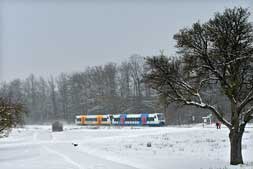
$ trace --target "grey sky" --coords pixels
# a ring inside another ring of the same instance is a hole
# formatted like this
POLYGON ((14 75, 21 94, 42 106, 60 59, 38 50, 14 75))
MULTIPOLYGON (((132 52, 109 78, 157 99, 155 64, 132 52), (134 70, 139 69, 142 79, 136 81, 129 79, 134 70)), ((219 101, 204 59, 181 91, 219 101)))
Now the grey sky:
POLYGON ((6 0, 0 2, 1 17, 0 40, 1 57, 0 80, 4 80, 8 81, 17 78, 25 78, 32 73, 38 76, 48 77, 50 74, 57 75, 62 72, 71 72, 84 70, 87 66, 100 65, 109 62, 114 62, 118 63, 125 60, 132 54, 139 54, 144 56, 157 55, 160 49, 164 49, 166 54, 171 55, 175 53, 173 36, 179 29, 190 25, 198 20, 205 21, 209 19, 217 11, 221 11, 226 7, 231 7, 238 6, 249 7, 253 5, 250 1, 235 1, 217 0, 208 2, 202 0, 194 1, 138 0, 119 0, 101 1, 103 0, 87 1, 66 1, 52 0, 40 1, 36 0, 32 1, 26 0, 6 0))

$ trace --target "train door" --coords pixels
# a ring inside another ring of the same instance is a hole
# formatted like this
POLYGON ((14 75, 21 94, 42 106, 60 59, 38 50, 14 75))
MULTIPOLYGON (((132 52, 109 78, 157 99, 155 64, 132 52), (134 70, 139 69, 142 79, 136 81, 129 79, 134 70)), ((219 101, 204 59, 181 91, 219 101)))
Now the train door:
POLYGON ((103 116, 102 115, 98 115, 97 118, 97 123, 98 125, 102 124, 102 120, 103 116))
POLYGON ((142 125, 146 125, 147 124, 147 120, 148 116, 147 114, 141 114, 141 119, 140 124, 142 125))
POLYGON ((86 117, 85 116, 81 116, 81 125, 82 123, 84 126, 85 122, 86 117))
POLYGON ((125 119, 126 115, 125 114, 121 114, 120 117, 120 125, 124 125, 125 123, 125 119))

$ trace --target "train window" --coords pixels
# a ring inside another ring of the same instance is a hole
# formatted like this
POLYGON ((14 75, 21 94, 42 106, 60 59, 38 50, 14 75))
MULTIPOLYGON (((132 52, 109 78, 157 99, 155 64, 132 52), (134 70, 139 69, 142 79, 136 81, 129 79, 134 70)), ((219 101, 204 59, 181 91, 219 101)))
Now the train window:
POLYGON ((154 121, 154 117, 149 117, 148 116, 147 121, 154 121))
POLYGON ((87 118, 86 121, 89 122, 93 122, 98 120, 95 118, 87 118))
POLYGON ((107 118, 102 118, 102 121, 107 121, 107 118))
POLYGON ((165 119, 163 114, 158 114, 157 117, 158 115, 158 120, 164 120, 165 119))
POLYGON ((119 121, 119 118, 114 118, 114 121, 119 121))
POLYGON ((138 118, 126 118, 125 121, 138 121, 140 119, 138 118))
POLYGON ((133 118, 126 118, 125 121, 133 121, 133 118))
POLYGON ((138 118, 127 118, 126 121, 138 121, 140 119, 138 118))
POLYGON ((79 122, 81 121, 81 118, 78 118, 76 119, 78 123, 79 122))

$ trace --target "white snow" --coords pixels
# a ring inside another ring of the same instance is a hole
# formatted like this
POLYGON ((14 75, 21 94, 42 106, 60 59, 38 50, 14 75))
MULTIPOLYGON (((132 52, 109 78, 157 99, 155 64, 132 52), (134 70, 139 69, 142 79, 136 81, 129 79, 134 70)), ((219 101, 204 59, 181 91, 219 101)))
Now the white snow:
POLYGON ((52 133, 50 126, 25 126, 24 128, 14 129, 8 138, 0 138, 0 169, 202 169, 253 169, 253 160, 252 156, 253 148, 253 125, 247 126, 243 139, 243 155, 245 164, 240 166, 233 166, 229 165, 229 149, 228 130, 224 127, 220 130, 216 130, 214 126, 210 126, 204 128, 200 125, 195 126, 173 127, 93 127, 65 126, 64 131, 52 133), (147 143, 151 143, 151 147, 147 147, 147 143), (77 146, 72 145, 77 143, 77 146))

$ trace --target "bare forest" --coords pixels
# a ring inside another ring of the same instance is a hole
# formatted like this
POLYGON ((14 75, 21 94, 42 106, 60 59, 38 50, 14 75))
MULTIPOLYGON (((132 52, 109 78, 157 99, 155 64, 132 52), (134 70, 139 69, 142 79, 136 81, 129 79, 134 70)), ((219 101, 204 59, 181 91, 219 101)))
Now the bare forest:
MULTIPOLYGON (((152 89, 148 84, 144 82, 143 77, 147 70, 144 57, 137 55, 133 55, 128 59, 120 64, 110 63, 103 65, 86 68, 83 72, 67 73, 63 73, 57 76, 46 79, 42 77, 38 77, 32 74, 25 79, 16 79, 7 83, 2 83, 0 91, 1 95, 14 101, 15 102, 23 102, 28 112, 24 119, 27 124, 42 124, 50 122, 54 120, 62 120, 70 123, 74 122, 75 115, 84 114, 106 114, 121 113, 125 112, 130 113, 151 112, 165 112, 168 124, 186 124, 194 122, 198 123, 202 121, 202 117, 208 114, 208 111, 204 112, 193 107, 182 107, 179 105, 167 105, 158 95, 156 91, 152 89)), ((226 102, 226 99, 215 95, 219 101, 226 102)), ((226 107, 221 107, 221 109, 226 109, 226 107)))

